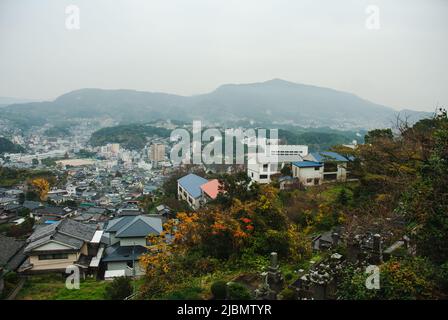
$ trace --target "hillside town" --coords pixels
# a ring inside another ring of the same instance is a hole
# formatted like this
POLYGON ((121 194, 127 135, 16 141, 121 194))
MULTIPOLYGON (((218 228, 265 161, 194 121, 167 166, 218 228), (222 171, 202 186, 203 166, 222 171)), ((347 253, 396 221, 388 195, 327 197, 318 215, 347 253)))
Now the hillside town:
MULTIPOLYGON (((341 146, 343 153, 328 150, 311 152, 307 145, 286 144, 280 140, 245 141, 249 144, 262 144, 262 157, 249 153, 245 154, 246 164, 241 165, 205 164, 196 165, 172 162, 169 156, 173 143, 170 139, 156 136, 148 137, 146 146, 140 151, 126 149, 116 142, 96 147, 89 145, 88 131, 72 137, 46 138, 37 134, 15 137, 13 141, 28 146, 26 153, 2 155, 3 170, 29 170, 28 176, 21 180, 5 180, 0 190, 0 215, 1 289, 3 298, 14 299, 33 281, 46 281, 43 275, 58 275, 64 277, 73 265, 77 268, 82 279, 104 283, 123 278, 135 280, 148 278, 147 259, 160 253, 160 243, 168 244, 177 236, 172 226, 181 223, 183 212, 207 212, 226 197, 232 202, 254 188, 269 186, 285 194, 311 193, 317 195, 338 190, 337 201, 347 204, 349 187, 358 183, 358 176, 353 171, 357 158, 351 154, 361 146, 355 142, 341 146), (231 197, 233 187, 225 180, 236 178, 248 183, 235 197, 231 197)), ((245 282, 251 297, 255 299, 321 299, 336 299, 339 273, 351 263, 360 266, 383 263, 404 250, 410 256, 416 255, 415 243, 408 234, 397 235, 390 231, 375 227, 361 231, 348 230, 344 225, 334 223, 328 227, 321 228, 309 234, 307 241, 313 253, 305 266, 303 262, 284 278, 277 251, 265 252, 266 263, 260 270, 255 282, 245 282)), ((139 290, 134 288, 127 298, 139 298, 139 290)), ((251 229, 251 219, 241 218, 251 229)), ((171 126, 170 122, 161 122, 161 126, 171 126)), ((402 224, 404 220, 399 219, 392 224, 402 224)), ((282 259, 290 259, 282 253, 282 259)))

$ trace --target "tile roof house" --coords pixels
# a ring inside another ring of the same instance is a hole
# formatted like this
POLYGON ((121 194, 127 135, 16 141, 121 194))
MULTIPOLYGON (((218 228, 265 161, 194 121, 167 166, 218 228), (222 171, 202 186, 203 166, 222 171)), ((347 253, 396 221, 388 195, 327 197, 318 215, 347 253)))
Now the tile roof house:
POLYGON ((25 245, 25 241, 20 240, 16 240, 15 238, 0 235, 0 268, 10 271, 15 271, 25 259, 25 254, 24 256, 23 250, 25 245))
POLYGON ((98 248, 97 244, 91 242, 97 228, 94 226, 75 221, 68 218, 64 219, 48 225, 44 225, 36 229, 33 233, 27 240, 24 252, 27 256, 27 260, 22 265, 19 269, 19 272, 31 273, 52 271, 65 272, 67 266, 75 264, 80 267, 83 271, 87 271, 91 257, 96 255, 98 248))
POLYGON ((37 201, 33 201, 25 200, 22 205, 24 207, 32 211, 42 206, 42 204, 41 203, 37 201))
POLYGON ((105 227, 105 232, 109 240, 109 245, 105 250, 105 255, 101 262, 106 263, 106 268, 105 279, 109 278, 118 273, 115 271, 120 271, 120 273, 128 276, 134 274, 138 276, 144 274, 144 270, 141 269, 138 263, 140 255, 147 252, 146 246, 149 244, 147 240, 148 235, 159 235, 163 230, 161 217, 151 217, 140 215, 138 216, 125 216, 108 221, 105 227))

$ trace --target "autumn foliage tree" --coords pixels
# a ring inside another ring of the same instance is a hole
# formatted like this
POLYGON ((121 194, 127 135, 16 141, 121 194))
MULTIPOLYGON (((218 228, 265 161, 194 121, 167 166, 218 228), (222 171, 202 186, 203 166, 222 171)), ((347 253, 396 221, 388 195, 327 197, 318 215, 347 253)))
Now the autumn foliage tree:
POLYGON ((193 275, 206 274, 220 268, 223 264, 233 261, 239 261, 243 252, 251 251, 253 255, 267 255, 272 251, 276 251, 285 259, 300 259, 310 254, 310 248, 308 242, 300 235, 296 226, 289 224, 278 199, 278 190, 270 186, 263 186, 260 190, 260 194, 254 199, 243 201, 234 197, 230 206, 215 205, 192 213, 177 213, 177 220, 169 220, 160 236, 154 236, 150 238, 150 252, 140 259, 142 266, 146 271, 146 282, 143 291, 151 298, 173 287, 180 281, 193 275))
POLYGON ((46 179, 42 178, 36 178, 31 181, 31 185, 35 188, 39 195, 39 197, 41 201, 45 201, 47 198, 48 193, 50 189, 50 185, 48 181, 46 179))

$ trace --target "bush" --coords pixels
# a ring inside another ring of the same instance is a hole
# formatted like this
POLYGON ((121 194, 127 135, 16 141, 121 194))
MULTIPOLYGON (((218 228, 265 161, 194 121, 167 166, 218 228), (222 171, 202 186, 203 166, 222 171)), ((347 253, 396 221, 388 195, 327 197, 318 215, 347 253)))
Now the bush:
POLYGON ((164 298, 168 299, 169 300, 200 300, 201 298, 200 293, 201 295, 202 289, 199 287, 194 286, 194 287, 185 288, 183 289, 174 291, 167 294, 164 298))
POLYGON ((18 273, 12 272, 8 272, 4 277, 4 281, 6 282, 13 283, 17 283, 19 279, 18 275, 16 274, 18 273))
POLYGON ((211 291, 213 295, 213 298, 217 300, 222 300, 226 299, 227 293, 227 284, 225 281, 219 280, 217 281, 215 281, 211 286, 211 291))
POLYGON ((231 300, 251 300, 252 296, 249 290, 243 284, 239 283, 232 283, 228 285, 228 298, 231 300))
POLYGON ((282 290, 279 295, 281 296, 281 300, 297 300, 297 295, 294 289, 286 288, 282 290))
POLYGON ((294 275, 291 273, 286 273, 284 277, 286 281, 291 281, 293 279, 294 275))
POLYGON ((105 299, 112 300, 123 300, 127 297, 131 295, 133 293, 133 289, 131 283, 131 279, 126 277, 118 277, 113 280, 106 288, 105 293, 105 299))

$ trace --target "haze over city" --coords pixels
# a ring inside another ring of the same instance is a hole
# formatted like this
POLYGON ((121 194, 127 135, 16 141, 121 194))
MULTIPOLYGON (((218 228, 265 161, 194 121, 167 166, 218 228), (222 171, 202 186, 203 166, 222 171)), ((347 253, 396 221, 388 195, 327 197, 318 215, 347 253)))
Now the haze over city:
POLYGON ((0 96, 42 100, 52 100, 62 94, 81 88, 130 89, 190 95, 210 92, 222 84, 260 82, 275 78, 350 92, 376 103, 399 109, 433 111, 436 105, 448 105, 447 39, 448 21, 448 2, 441 0, 357 1, 353 0, 337 1, 314 0, 298 1, 249 0, 243 1, 224 0, 118 1, 62 1, 2 0, 0 6, 0 96), (80 30, 66 29, 66 8, 69 4, 79 7, 80 30), (379 7, 379 29, 368 29, 365 24, 370 14, 365 10, 370 4, 379 7))

